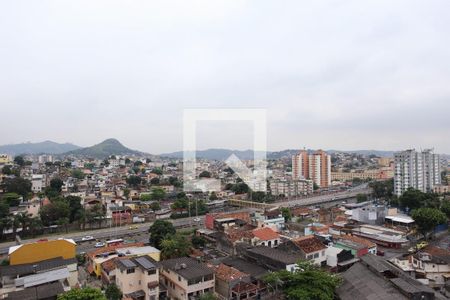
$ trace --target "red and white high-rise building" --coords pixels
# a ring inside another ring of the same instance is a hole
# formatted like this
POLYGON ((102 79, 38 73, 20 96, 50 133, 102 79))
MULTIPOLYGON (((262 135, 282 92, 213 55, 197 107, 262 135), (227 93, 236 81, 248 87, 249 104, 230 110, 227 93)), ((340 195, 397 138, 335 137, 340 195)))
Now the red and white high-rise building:
POLYGON ((298 153, 292 157, 292 175, 293 179, 309 179, 313 181, 317 186, 322 187, 327 187, 331 185, 331 156, 322 150, 318 150, 311 154, 309 154, 306 150, 302 150, 298 153))

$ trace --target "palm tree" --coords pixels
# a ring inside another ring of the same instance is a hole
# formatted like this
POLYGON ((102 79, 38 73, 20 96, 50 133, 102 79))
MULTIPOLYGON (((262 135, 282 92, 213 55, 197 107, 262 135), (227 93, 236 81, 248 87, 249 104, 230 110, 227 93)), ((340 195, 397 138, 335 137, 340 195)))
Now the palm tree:
POLYGON ((32 215, 26 212, 22 212, 14 216, 15 222, 17 222, 17 224, 21 226, 22 230, 22 235, 26 235, 25 234, 27 231, 31 218, 32 215))
POLYGON ((35 237, 37 231, 42 229, 43 224, 42 223, 41 219, 38 217, 34 217, 30 219, 29 226, 32 237, 35 237))

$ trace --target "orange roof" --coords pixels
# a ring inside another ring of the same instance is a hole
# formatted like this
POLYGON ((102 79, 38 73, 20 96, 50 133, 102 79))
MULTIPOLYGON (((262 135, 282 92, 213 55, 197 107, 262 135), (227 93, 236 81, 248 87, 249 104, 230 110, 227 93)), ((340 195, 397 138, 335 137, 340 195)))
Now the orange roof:
POLYGON ((309 235, 293 240, 293 241, 302 251, 306 253, 310 253, 326 249, 326 246, 317 238, 313 235, 309 235))
POLYGON ((214 267, 216 276, 216 278, 218 278, 225 281, 230 281, 238 279, 241 279, 248 276, 248 274, 242 272, 230 266, 224 265, 226 264, 221 263, 220 265, 214 267))
POLYGON ((50 204, 51 203, 49 199, 46 197, 42 202, 42 206, 45 206, 50 204))
POLYGON ((116 258, 112 258, 112 259, 106 261, 102 263, 101 264, 102 270, 109 271, 111 271, 115 269, 116 267, 116 258))
POLYGON ((262 228, 254 229, 252 232, 254 236, 260 239, 261 240, 267 241, 268 240, 278 239, 279 238, 279 234, 270 228, 268 227, 264 227, 262 228))

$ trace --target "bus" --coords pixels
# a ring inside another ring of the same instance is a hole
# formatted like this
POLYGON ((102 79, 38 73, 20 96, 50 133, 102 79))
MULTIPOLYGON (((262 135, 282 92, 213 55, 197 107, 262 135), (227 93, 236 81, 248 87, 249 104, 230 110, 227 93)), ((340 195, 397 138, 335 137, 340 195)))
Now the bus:
POLYGON ((125 241, 122 239, 112 239, 114 240, 110 240, 106 241, 106 245, 107 247, 110 246, 115 246, 123 243, 125 241))

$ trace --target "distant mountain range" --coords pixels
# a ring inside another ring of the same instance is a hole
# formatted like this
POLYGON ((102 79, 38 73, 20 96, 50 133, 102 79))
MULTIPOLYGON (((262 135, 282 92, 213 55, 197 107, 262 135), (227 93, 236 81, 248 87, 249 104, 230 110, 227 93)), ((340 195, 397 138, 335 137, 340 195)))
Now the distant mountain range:
MULTIPOLYGON (((206 150, 202 150, 196 151, 196 157, 205 159, 214 160, 226 160, 231 154, 235 154, 238 157, 243 160, 249 160, 253 159, 253 150, 241 150, 219 149, 208 149, 206 150)), ((393 157, 395 151, 368 150, 341 151, 339 150, 325 150, 329 153, 332 154, 340 152, 347 153, 353 153, 365 155, 375 155, 381 157, 393 157)), ((290 157, 300 151, 300 149, 287 149, 287 150, 267 152, 267 159, 279 159, 285 157, 290 157)), ((178 159, 183 158, 183 151, 178 151, 176 152, 160 154, 161 157, 176 158, 178 159)), ((306 149, 309 151, 313 151, 314 150, 306 149)))
POLYGON ((100 143, 90 147, 82 148, 74 150, 64 153, 64 155, 68 155, 88 157, 95 158, 106 158, 112 155, 147 155, 145 153, 127 148, 116 139, 110 138, 100 143))
POLYGON ((75 150, 80 148, 79 146, 69 143, 58 143, 51 141, 43 141, 45 142, 31 143, 31 142, 16 144, 12 144, 0 146, 0 153, 12 155, 27 154, 61 154, 70 151, 75 150))

